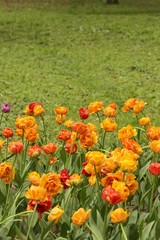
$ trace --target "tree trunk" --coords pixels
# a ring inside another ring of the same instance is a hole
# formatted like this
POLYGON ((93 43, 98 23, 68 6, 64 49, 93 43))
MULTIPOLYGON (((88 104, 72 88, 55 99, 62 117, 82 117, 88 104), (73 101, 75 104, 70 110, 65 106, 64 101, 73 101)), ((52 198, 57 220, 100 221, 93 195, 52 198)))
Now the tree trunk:
POLYGON ((107 4, 119 4, 119 1, 117 0, 107 0, 107 4))

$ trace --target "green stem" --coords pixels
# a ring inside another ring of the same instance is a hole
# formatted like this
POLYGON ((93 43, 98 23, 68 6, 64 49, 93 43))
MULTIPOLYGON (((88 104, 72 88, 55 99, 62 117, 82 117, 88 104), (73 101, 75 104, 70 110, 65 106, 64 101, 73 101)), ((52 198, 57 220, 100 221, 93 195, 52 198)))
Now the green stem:
POLYGON ((158 177, 157 176, 153 177, 155 178, 153 181, 153 185, 152 186, 150 198, 149 205, 149 213, 152 209, 152 207, 154 200, 153 202, 153 198, 154 194, 157 181, 158 177))
POLYGON ((109 209, 109 205, 107 201, 106 203, 105 211, 104 220, 104 225, 103 236, 106 236, 107 231, 108 227, 108 217, 109 209))
POLYGON ((96 113, 99 121, 101 124, 101 119, 98 112, 96 113))
POLYGON ((5 140, 7 141, 6 143, 6 147, 5 158, 5 162, 7 160, 8 148, 8 138, 5 140))
POLYGON ((89 223, 86 223, 86 227, 91 231, 97 240, 100 240, 97 235, 95 231, 93 231, 93 229, 87 224, 89 223))
POLYGON ((12 215, 0 222, 0 225, 4 224, 4 223, 13 218, 19 216, 33 212, 34 211, 26 211, 16 214, 12 215))
POLYGON ((105 140, 106 132, 105 130, 103 136, 102 141, 102 145, 104 149, 105 140))
POLYGON ((3 116, 3 112, 2 112, 0 120, 0 128, 1 126, 3 116))
POLYGON ((128 239, 124 230, 122 223, 120 223, 120 225, 124 239, 127 240, 128 240, 128 239))
POLYGON ((38 203, 37 201, 34 208, 34 209, 32 213, 32 214, 29 226, 26 238, 26 240, 30 239, 29 238, 30 231, 31 229, 34 216, 34 214, 36 210, 38 203))
POLYGON ((43 115, 41 115, 41 117, 43 125, 44 133, 45 143, 47 143, 47 137, 46 132, 46 128, 43 115))

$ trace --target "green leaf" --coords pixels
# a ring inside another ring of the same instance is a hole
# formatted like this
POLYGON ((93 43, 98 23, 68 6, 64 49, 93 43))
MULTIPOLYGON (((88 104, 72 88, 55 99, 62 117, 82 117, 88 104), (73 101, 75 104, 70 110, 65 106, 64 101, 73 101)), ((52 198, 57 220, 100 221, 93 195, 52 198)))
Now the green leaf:
POLYGON ((25 239, 25 237, 17 226, 15 225, 16 234, 17 234, 19 240, 21 240, 25 239))
POLYGON ((139 238, 138 228, 137 224, 131 224, 129 227, 129 240, 138 240, 139 238))
POLYGON ((133 211, 129 218, 128 222, 127 223, 128 225, 135 224, 137 223, 138 211, 136 210, 134 211, 133 211))
MULTIPOLYGON (((42 220, 43 222, 42 235, 41 233, 40 239, 43 240, 46 238, 49 233, 50 229, 53 227, 54 221, 55 220, 51 221, 48 225, 44 220, 42 220), (45 223, 45 228, 44 226, 45 223)), ((56 235, 54 233, 53 236, 54 238, 52 239, 57 239, 56 235)))
POLYGON ((84 232, 82 233, 75 238, 74 240, 87 240, 89 237, 89 233, 84 232))
POLYGON ((69 240, 67 238, 59 237, 57 238, 55 239, 57 240, 69 240))
POLYGON ((145 174, 147 170, 150 163, 150 162, 151 161, 147 162, 147 164, 140 169, 139 174, 139 180, 141 180, 145 174))
POLYGON ((153 221, 148 224, 146 226, 143 230, 142 232, 142 236, 141 240, 149 240, 149 235, 152 229, 155 222, 156 221, 153 221))
POLYGON ((103 236, 102 235, 97 226, 92 217, 92 214, 89 219, 89 224, 92 231, 93 231, 92 234, 94 237, 96 235, 98 239, 96 240, 104 240, 103 236))

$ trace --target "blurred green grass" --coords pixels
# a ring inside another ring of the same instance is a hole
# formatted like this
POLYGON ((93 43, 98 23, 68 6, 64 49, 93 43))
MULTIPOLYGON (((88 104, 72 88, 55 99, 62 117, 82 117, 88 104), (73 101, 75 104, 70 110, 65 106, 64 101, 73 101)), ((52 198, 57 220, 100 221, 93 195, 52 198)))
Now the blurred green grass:
MULTIPOLYGON (((136 97, 143 100, 148 103, 146 107, 146 113, 153 118, 156 124, 159 124, 160 102, 160 33, 159 29, 160 23, 160 3, 158 0, 150 1, 134 1, 120 0, 120 4, 116 6, 107 6, 105 2, 91 1, 80 1, 60 2, 58 3, 53 1, 41 3, 35 2, 20 3, 5 1, 7 2, 0 1, 0 90, 0 103, 5 102, 9 102, 12 107, 12 118, 22 114, 25 106, 32 101, 41 101, 46 111, 48 122, 53 113, 53 109, 61 104, 68 107, 70 112, 70 116, 78 117, 78 107, 87 106, 92 101, 101 100, 107 103, 114 102, 118 104, 120 108, 127 99, 132 97, 136 97)), ((123 123, 128 121, 123 114, 123 123)))

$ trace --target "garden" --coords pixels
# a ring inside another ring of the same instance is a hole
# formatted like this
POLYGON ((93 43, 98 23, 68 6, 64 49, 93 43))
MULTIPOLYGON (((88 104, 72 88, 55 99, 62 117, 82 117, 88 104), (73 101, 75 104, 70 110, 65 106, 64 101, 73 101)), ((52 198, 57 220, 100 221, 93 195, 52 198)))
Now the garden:
POLYGON ((0 85, 1 89, 0 100, 1 107, 0 112, 0 240, 53 240, 160 240, 160 234, 160 178, 160 100, 159 36, 159 16, 160 4, 156 1, 135 1, 134 3, 124 0, 115 5, 108 5, 104 2, 87 1, 46 1, 42 2, 26 1, 0 1, 0 45, 0 85))

